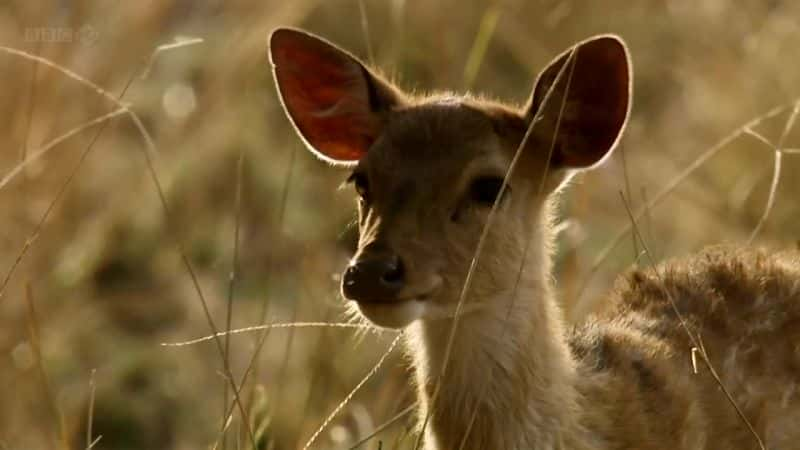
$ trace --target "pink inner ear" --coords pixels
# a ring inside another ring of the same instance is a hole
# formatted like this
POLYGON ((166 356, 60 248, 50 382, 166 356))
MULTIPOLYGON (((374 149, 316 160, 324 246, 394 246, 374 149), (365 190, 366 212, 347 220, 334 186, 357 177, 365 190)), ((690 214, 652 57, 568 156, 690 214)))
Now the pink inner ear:
POLYGON ((582 109, 579 120, 571 125, 579 129, 574 130, 585 144, 595 150, 583 155, 576 155, 581 165, 591 165, 602 159, 612 148, 623 128, 627 117, 629 98, 629 69, 624 50, 619 43, 589 42, 578 51, 573 82, 575 92, 569 94, 582 109))
MULTIPOLYGON (((546 115, 558 114, 570 71, 572 75, 567 93, 566 108, 556 139, 558 153, 552 156, 556 162, 567 167, 578 168, 589 167, 603 160, 611 151, 626 122, 630 98, 630 70, 624 44, 612 37, 600 37, 581 44, 575 50, 573 69, 567 66, 546 107, 546 115)), ((532 105, 539 105, 563 64, 567 62, 569 53, 565 53, 547 68, 540 78, 535 90, 532 105)))
POLYGON ((277 83, 287 111, 300 133, 311 147, 323 157, 335 161, 357 161, 363 156, 378 134, 378 119, 370 109, 366 71, 352 57, 328 44, 311 36, 298 32, 287 32, 273 38, 271 49, 277 83))

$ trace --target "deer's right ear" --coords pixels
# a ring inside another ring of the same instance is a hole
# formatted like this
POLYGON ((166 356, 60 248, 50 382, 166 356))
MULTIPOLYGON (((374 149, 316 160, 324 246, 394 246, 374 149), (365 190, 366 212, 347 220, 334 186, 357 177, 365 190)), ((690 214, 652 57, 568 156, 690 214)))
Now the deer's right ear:
POLYGON ((353 164, 362 158, 381 132, 386 113, 401 102, 400 93, 387 82, 376 76, 353 56, 325 40, 299 30, 281 28, 274 31, 270 37, 269 52, 275 79, 284 109, 300 135, 310 150, 325 161, 336 164, 353 164))

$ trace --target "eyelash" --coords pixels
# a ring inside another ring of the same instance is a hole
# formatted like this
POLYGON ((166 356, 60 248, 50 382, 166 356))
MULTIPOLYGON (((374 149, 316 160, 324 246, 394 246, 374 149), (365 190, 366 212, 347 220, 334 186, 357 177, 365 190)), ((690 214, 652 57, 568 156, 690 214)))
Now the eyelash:
POLYGON ((348 179, 347 181, 353 184, 355 190, 361 200, 365 203, 369 204, 369 187, 368 182, 366 176, 360 173, 353 173, 348 179))

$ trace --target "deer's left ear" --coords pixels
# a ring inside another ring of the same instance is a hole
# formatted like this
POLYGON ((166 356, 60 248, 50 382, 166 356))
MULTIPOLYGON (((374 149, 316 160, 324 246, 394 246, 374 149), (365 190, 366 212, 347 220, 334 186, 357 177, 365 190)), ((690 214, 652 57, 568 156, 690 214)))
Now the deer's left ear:
POLYGON ((525 109, 525 117, 529 121, 537 117, 539 121, 534 125, 539 142, 552 145, 551 166, 555 168, 576 169, 589 168, 598 164, 611 154, 625 126, 629 114, 632 88, 632 72, 627 47, 619 37, 611 35, 601 35, 579 43, 558 57, 539 75, 532 95, 525 109))

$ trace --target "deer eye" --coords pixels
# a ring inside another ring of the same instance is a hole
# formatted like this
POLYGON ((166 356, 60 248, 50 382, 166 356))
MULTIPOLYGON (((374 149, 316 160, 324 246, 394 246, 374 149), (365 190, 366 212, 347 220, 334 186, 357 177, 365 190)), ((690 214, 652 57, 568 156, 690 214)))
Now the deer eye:
MULTIPOLYGON (((475 179, 470 186, 469 193, 472 202, 485 207, 491 207, 495 202, 502 188, 504 178, 502 177, 487 176, 475 179)), ((506 186, 506 191, 510 190, 510 186, 506 186)))
POLYGON ((348 178, 348 182, 352 183, 358 195, 363 202, 368 203, 369 201, 369 189, 367 177, 361 173, 354 173, 348 178))

